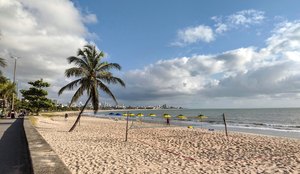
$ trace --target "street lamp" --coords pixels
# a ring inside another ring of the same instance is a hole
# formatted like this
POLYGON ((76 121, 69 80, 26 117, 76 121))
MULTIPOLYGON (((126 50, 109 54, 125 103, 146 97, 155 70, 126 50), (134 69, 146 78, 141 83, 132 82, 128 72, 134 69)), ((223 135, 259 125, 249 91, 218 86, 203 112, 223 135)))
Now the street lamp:
MULTIPOLYGON (((16 71, 17 59, 19 59, 19 57, 14 56, 10 56, 11 58, 15 60, 14 65, 13 81, 14 86, 16 84, 15 81, 16 75, 16 71)), ((14 94, 13 92, 12 100, 11 111, 14 110, 14 94)))

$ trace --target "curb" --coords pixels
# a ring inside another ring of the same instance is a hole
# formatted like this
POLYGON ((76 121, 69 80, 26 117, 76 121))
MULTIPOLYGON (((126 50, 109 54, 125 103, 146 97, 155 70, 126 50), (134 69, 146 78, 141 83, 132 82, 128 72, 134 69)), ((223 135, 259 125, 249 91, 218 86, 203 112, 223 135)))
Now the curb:
POLYGON ((28 118, 24 117, 24 128, 28 144, 29 151, 31 159, 33 171, 34 174, 71 174, 71 173, 67 167, 53 150, 50 146, 43 138, 30 122, 28 118))

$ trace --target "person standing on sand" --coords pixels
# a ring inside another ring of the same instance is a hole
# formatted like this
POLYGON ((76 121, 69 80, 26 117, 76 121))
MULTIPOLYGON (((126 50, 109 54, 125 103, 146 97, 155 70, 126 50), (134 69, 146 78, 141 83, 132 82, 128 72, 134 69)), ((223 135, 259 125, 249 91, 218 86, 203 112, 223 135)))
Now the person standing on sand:
POLYGON ((170 125, 170 120, 171 119, 167 118, 166 117, 167 125, 170 125))
POLYGON ((69 120, 68 119, 68 115, 69 114, 65 113, 65 121, 69 120))

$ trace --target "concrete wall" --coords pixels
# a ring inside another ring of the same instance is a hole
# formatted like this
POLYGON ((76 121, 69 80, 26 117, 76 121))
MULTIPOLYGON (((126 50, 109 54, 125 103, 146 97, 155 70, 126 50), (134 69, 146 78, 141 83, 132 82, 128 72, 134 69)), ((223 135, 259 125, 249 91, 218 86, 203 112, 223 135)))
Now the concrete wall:
POLYGON ((49 145, 32 125, 28 119, 29 118, 25 118, 24 121, 24 128, 26 135, 28 143, 29 150, 32 163, 32 166, 34 174, 69 174, 71 173, 64 163, 61 160, 58 156, 49 145))

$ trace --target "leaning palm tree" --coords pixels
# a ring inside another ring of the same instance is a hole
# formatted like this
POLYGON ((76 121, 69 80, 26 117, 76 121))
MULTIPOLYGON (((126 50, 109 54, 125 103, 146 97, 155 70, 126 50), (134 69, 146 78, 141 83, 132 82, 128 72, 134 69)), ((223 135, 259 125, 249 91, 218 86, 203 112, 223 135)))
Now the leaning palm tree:
POLYGON ((98 110, 99 104, 99 89, 108 94, 117 104, 116 98, 108 87, 105 83, 110 84, 119 84, 125 88, 125 83, 119 78, 114 76, 109 70, 114 69, 121 70, 121 66, 116 63, 100 62, 104 56, 104 54, 101 50, 100 52, 96 50, 95 46, 91 45, 85 45, 83 49, 79 49, 77 53, 78 57, 72 56, 67 58, 69 64, 75 63, 75 67, 70 68, 65 70, 65 77, 75 77, 76 79, 60 89, 58 93, 60 95, 66 90, 72 90, 76 87, 78 87, 74 95, 71 100, 70 105, 77 101, 85 92, 88 98, 81 110, 75 122, 69 131, 70 132, 75 128, 81 117, 81 115, 87 105, 91 100, 93 108, 95 114, 98 110))

